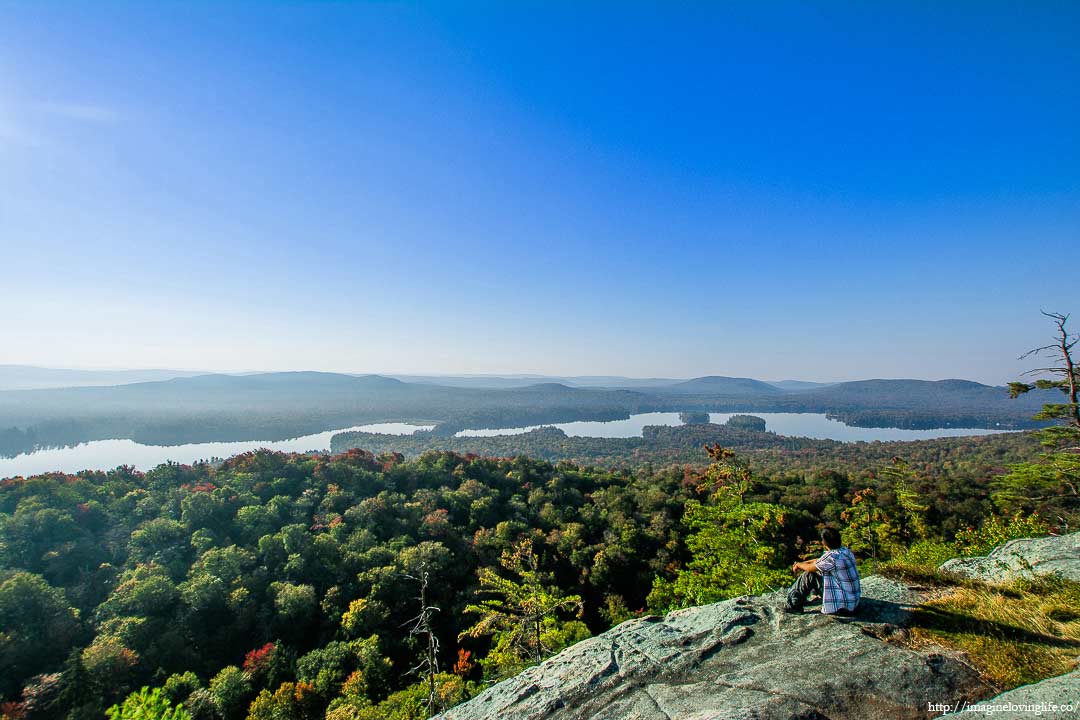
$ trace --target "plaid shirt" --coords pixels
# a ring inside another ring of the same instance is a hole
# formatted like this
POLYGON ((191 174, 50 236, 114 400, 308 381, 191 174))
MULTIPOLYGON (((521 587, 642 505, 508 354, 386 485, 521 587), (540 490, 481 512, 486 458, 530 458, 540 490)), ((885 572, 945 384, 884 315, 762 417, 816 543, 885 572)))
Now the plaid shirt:
POLYGON ((823 586, 822 613, 833 614, 842 608, 853 612, 859 603, 861 592, 860 580, 854 556, 846 546, 838 549, 827 550, 816 562, 816 568, 822 574, 823 586))

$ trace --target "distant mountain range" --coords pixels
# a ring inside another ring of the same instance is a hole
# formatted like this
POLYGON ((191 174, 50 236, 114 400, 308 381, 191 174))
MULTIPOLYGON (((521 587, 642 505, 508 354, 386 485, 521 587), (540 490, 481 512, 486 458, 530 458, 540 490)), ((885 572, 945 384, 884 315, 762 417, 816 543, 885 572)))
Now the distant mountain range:
POLYGON ((832 384, 797 380, 762 381, 745 378, 714 376, 690 379, 664 378, 635 378, 603 375, 591 376, 496 375, 458 375, 454 376, 418 375, 390 375, 395 378, 408 382, 460 387, 504 388, 522 387, 545 382, 554 382, 573 387, 635 389, 670 388, 691 383, 705 385, 713 382, 718 388, 726 386, 736 392, 745 392, 753 387, 762 392, 769 392, 764 386, 771 386, 783 390, 798 391, 823 387, 832 384))
MULTIPOLYGON (((953 427, 1032 428, 1031 417, 1045 401, 1058 397, 1046 391, 1010 400, 1005 389, 963 380, 867 380, 826 385, 800 382, 768 383, 754 379, 713 376, 684 380, 649 380, 637 387, 571 385, 584 378, 502 378, 516 382, 498 388, 463 381, 436 384, 432 378, 406 380, 384 376, 307 372, 238 375, 206 374, 146 382, 78 387, 0 391, 0 454, 11 454, 36 447, 111 438, 130 438, 144 443, 167 444, 221 440, 281 439, 379 421, 407 421, 436 425, 435 434, 450 434, 465 428, 510 427, 582 420, 615 420, 636 413, 663 411, 768 412, 825 412, 852 425, 916 428, 953 427)), ((605 383, 620 379, 603 377, 605 383)))
POLYGON ((551 376, 528 374, 510 374, 508 375, 389 375, 393 377, 408 382, 458 387, 471 387, 495 389, 500 388, 522 387, 547 382, 553 382, 573 387, 612 388, 628 389, 639 388, 659 387, 676 384, 684 380, 667 378, 632 378, 620 376, 551 376))
MULTIPOLYGON (((667 378, 636 378, 606 375, 582 376, 549 376, 536 374, 476 375, 407 375, 387 374, 386 377, 404 382, 431 385, 496 389, 516 388, 545 383, 559 383, 570 387, 631 389, 670 387, 697 384, 704 386, 712 382, 717 390, 727 386, 735 393, 746 392, 755 388, 759 391, 768 392, 767 385, 784 390, 807 390, 825 386, 830 384, 796 380, 767 381, 713 376, 691 379, 667 378)), ((112 386, 208 375, 243 377, 258 375, 290 375, 290 373, 220 373, 167 369, 132 369, 110 370, 48 368, 24 365, 0 365, 0 391, 97 386, 112 386)))

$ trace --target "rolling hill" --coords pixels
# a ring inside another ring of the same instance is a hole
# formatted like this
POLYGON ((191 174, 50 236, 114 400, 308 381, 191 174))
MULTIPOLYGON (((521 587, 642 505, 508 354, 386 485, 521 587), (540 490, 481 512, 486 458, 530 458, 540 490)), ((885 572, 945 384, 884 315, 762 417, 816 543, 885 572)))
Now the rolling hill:
POLYGON ((748 378, 743 378, 719 376, 705 376, 678 383, 659 389, 666 393, 696 395, 711 395, 735 397, 742 396, 770 396, 782 394, 782 389, 765 382, 748 378))
POLYGON ((410 421, 436 425, 435 434, 448 435, 465 428, 510 427, 581 420, 615 420, 640 412, 667 411, 809 412, 828 413, 852 425, 918 428, 949 427, 1032 427, 1031 417, 1043 402, 1056 398, 1044 391, 1009 400, 1005 389, 963 380, 864 380, 789 392, 756 379, 709 376, 658 387, 620 388, 575 387, 562 382, 535 382, 518 388, 453 387, 381 376, 312 372, 285 372, 242 375, 211 374, 121 385, 9 391, 0 391, 0 454, 12 454, 41 446, 70 444, 95 439, 128 438, 153 445, 220 440, 274 440, 380 421, 410 421))

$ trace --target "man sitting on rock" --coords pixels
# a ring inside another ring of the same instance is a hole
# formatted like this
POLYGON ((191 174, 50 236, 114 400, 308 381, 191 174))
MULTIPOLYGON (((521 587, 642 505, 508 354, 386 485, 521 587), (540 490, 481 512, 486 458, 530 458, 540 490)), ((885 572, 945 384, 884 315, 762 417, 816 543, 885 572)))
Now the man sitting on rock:
POLYGON ((861 591, 860 580, 854 556, 848 548, 842 545, 839 533, 835 528, 827 527, 822 529, 820 536, 827 550, 819 558, 793 563, 792 572, 802 572, 788 592, 784 612, 801 613, 811 594, 820 595, 822 599, 822 614, 852 615, 859 604, 861 591))

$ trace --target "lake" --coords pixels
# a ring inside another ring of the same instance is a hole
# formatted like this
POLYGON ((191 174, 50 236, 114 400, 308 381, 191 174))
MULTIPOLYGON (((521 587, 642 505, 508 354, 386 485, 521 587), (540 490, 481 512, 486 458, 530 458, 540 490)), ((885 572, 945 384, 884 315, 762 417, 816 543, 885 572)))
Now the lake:
MULTIPOLYGON (((866 428, 850 426, 819 413, 783 413, 744 412, 740 413, 709 413, 710 422, 722 424, 734 415, 753 415, 765 420, 767 430, 781 435, 852 442, 859 441, 906 441, 950 437, 984 435, 1008 432, 1003 430, 972 428, 947 428, 916 430, 889 428, 866 428)), ((653 425, 677 426, 682 424, 677 412, 654 412, 633 415, 628 419, 613 421, 581 421, 513 428, 466 429, 457 433, 458 437, 485 437, 520 434, 542 427, 553 427, 561 429, 569 436, 612 438, 641 437, 644 426, 653 425)))
POLYGON ((734 415, 752 415, 765 419, 767 431, 786 436, 836 440, 846 442, 869 441, 906 441, 953 437, 989 435, 1016 431, 979 428, 946 428, 928 429, 870 428, 850 426, 841 421, 828 418, 825 414, 809 413, 710 413, 710 422, 722 424, 734 415))
POLYGON ((86 469, 109 470, 121 465, 132 465, 141 470, 147 470, 169 461, 188 464, 213 458, 222 458, 262 448, 286 452, 329 451, 331 436, 341 432, 357 431, 401 435, 432 429, 434 425, 415 425, 403 423, 377 423, 328 431, 280 441, 244 441, 195 443, 171 446, 146 445, 127 439, 102 440, 86 442, 70 447, 43 449, 9 458, 0 458, 0 478, 56 471, 71 473, 86 469))
MULTIPOLYGON (((354 431, 399 435, 411 434, 419 430, 430 430, 435 426, 400 423, 377 423, 340 429, 278 441, 249 441, 196 443, 172 446, 146 445, 127 439, 92 441, 69 447, 45 449, 8 458, 0 458, 0 478, 56 471, 71 473, 86 469, 109 470, 121 465, 132 465, 143 471, 169 461, 188 464, 213 458, 223 458, 261 448, 286 452, 329 451, 331 437, 337 433, 354 431)), ((845 441, 904 441, 959 436, 985 435, 1008 431, 973 428, 946 428, 923 430, 854 427, 815 413, 710 413, 710 422, 723 424, 734 414, 752 414, 765 420, 767 429, 781 435, 845 441)), ((606 438, 640 437, 644 427, 651 425, 677 426, 682 424, 677 412, 654 412, 631 415, 628 419, 612 421, 582 421, 512 428, 467 429, 456 434, 461 437, 481 437, 521 434, 540 427, 557 427, 570 436, 606 438)))
POLYGON ((563 430, 567 435, 587 437, 614 438, 641 437, 644 426, 653 425, 665 425, 674 426, 682 424, 678 412, 653 412, 631 415, 629 419, 610 421, 582 421, 512 428, 467 429, 456 433, 456 437, 486 437, 521 434, 543 427, 555 427, 563 430))

